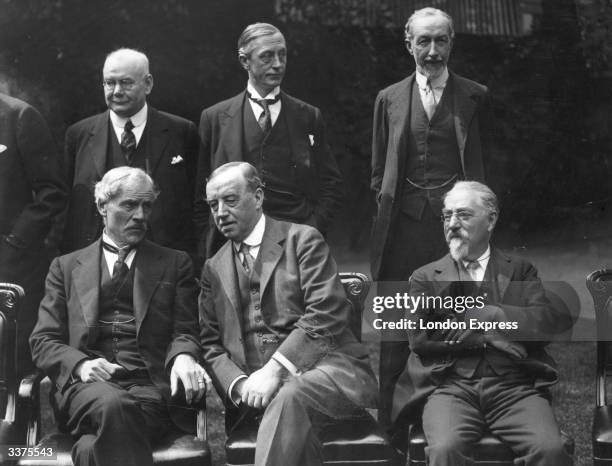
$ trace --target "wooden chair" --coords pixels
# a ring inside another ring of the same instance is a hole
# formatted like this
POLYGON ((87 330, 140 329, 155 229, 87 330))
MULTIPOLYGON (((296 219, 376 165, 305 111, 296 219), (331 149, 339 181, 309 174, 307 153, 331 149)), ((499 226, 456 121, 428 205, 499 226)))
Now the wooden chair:
MULTIPOLYGON (((16 320, 24 294, 23 289, 19 286, 7 283, 0 283, 0 445, 16 445, 23 444, 22 440, 25 433, 25 426, 16 415, 18 408, 18 383, 16 375, 16 356, 17 352, 16 345, 16 320)), ((10 464, 9 459, 1 457, 5 452, 0 451, 0 464, 10 464)))
MULTIPOLYGON (((372 417, 368 416, 364 421, 337 424, 324 430, 320 437, 323 447, 324 465, 391 465, 394 454, 385 435, 380 427, 372 417)), ((258 425, 252 423, 237 429, 229 434, 225 445, 227 466, 249 465, 254 463, 256 439, 258 425)), ((361 320, 364 302, 369 290, 371 283, 367 277, 360 273, 341 273, 340 276, 353 310, 350 326, 357 338, 361 339, 361 320)))
POLYGON ((612 376, 612 268, 592 272, 585 281, 593 299, 596 319, 597 337, 596 397, 596 405, 594 411, 592 433, 593 457, 593 464, 597 466, 612 465, 612 405, 608 404, 607 393, 607 383, 608 377, 612 376))

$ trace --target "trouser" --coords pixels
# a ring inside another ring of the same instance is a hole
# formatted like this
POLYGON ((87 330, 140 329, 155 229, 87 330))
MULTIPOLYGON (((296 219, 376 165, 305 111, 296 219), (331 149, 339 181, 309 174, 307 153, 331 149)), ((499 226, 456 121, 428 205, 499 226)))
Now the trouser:
MULTIPOLYGON (((440 212, 435 213, 429 206, 425 206, 421 219, 417 220, 400 211, 393 225, 381 267, 377 295, 392 295, 396 292, 392 283, 385 287, 385 282, 406 282, 417 268, 439 259, 445 255, 448 251, 443 232, 443 226, 440 220, 440 212)), ((402 341, 385 341, 386 337, 383 331, 380 351, 379 368, 380 397, 379 408, 379 421, 386 429, 390 429, 390 420, 392 404, 392 398, 397 379, 405 367, 410 352, 407 337, 402 341)), ((395 320, 397 316, 397 310, 391 310, 386 312, 391 315, 389 320, 395 320)), ((385 319, 385 311, 381 317, 385 319)))
POLYGON ((66 425, 72 435, 77 438, 72 450, 72 456, 75 466, 143 466, 152 465, 152 454, 151 441, 160 437, 166 433, 171 425, 166 405, 159 390, 155 386, 148 384, 139 385, 129 381, 110 382, 76 383, 67 388, 59 404, 59 413, 66 418, 66 425))
POLYGON ((340 391, 327 374, 318 369, 312 369, 297 377, 290 377, 278 392, 264 412, 258 431, 255 459, 255 466, 279 466, 283 465, 308 466, 321 465, 323 461, 321 444, 318 435, 323 427, 341 420, 361 419, 367 416, 365 410, 356 406, 340 391))
POLYGON ((424 406, 422 419, 424 432, 428 445, 425 450, 429 466, 459 466, 471 464, 472 446, 488 431, 497 436, 512 449, 516 456, 515 465, 567 466, 572 464, 572 458, 565 452, 559 429, 549 402, 542 392, 534 387, 530 378, 516 374, 468 379, 453 374, 429 396, 424 406))

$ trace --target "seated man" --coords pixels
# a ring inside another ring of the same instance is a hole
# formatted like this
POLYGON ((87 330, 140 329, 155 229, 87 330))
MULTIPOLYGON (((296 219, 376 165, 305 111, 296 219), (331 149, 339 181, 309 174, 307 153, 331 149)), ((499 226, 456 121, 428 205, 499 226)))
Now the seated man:
POLYGON ((34 361, 53 381, 58 413, 76 440, 72 453, 74 465, 143 466, 152 464, 151 442, 165 433, 174 422, 185 430, 195 430, 194 411, 183 404, 200 400, 205 390, 205 371, 195 362, 199 357, 196 286, 190 259, 186 253, 162 247, 144 239, 152 207, 158 193, 151 178, 143 170, 126 166, 109 170, 95 187, 96 205, 105 222, 102 237, 90 246, 54 260, 47 277, 45 297, 40 304, 38 322, 30 338, 34 361), (179 381, 184 388, 185 400, 177 398, 179 381))
POLYGON ((238 423, 261 416, 255 458, 255 465, 309 465, 322 463, 321 447, 316 433, 323 424, 334 420, 362 418, 365 414, 364 407, 375 407, 377 394, 375 378, 368 363, 368 351, 356 339, 348 327, 351 309, 327 245, 318 231, 310 226, 278 221, 262 214, 263 193, 261 181, 255 168, 246 162, 230 162, 218 168, 211 174, 206 187, 206 197, 217 228, 229 241, 204 265, 200 298, 201 339, 206 366, 219 393, 229 410, 239 408, 238 423))
POLYGON ((534 266, 522 259, 508 256, 490 245, 490 240, 499 212, 496 196, 488 187, 478 182, 460 181, 444 197, 443 219, 444 233, 451 252, 441 259, 416 270, 411 278, 410 291, 411 296, 454 298, 455 308, 449 309, 419 307, 414 319, 415 329, 409 331, 409 341, 412 352, 395 392, 393 413, 398 424, 412 420, 422 411, 423 430, 428 444, 426 453, 429 465, 468 465, 473 444, 489 431, 503 440, 515 452, 517 464, 558 466, 572 464, 572 459, 564 450, 559 430, 545 388, 558 381, 555 363, 544 350, 546 336, 565 330, 572 324, 570 316, 550 305, 534 266), (467 303, 470 296, 472 306, 459 307, 457 303, 467 303), (451 322, 446 328, 433 324, 451 322))

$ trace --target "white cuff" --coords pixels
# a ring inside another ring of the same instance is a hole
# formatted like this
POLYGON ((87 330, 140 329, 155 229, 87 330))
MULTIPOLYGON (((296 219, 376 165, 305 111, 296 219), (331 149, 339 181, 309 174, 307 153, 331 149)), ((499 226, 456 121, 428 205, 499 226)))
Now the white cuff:
POLYGON ((277 351, 270 357, 287 369, 290 374, 294 376, 299 376, 302 372, 290 361, 283 355, 277 351))
POLYGON ((241 401, 241 399, 238 394, 234 394, 237 396, 232 396, 233 389, 237 382, 242 379, 247 379, 248 377, 247 375, 243 374, 235 378, 230 385, 228 391, 228 397, 235 406, 238 407, 241 401))

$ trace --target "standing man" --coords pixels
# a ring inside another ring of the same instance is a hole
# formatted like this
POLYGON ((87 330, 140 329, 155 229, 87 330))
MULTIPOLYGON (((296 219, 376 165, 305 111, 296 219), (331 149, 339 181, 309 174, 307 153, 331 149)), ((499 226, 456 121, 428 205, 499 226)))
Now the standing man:
MULTIPOLYGON (((377 96, 374 113, 371 186, 375 193, 378 207, 373 234, 371 264, 373 279, 381 281, 406 281, 415 269, 441 256, 445 250, 444 238, 439 227, 439 215, 442 205, 441 198, 455 181, 462 179, 484 180, 484 160, 487 155, 483 135, 483 124, 486 119, 487 87, 459 76, 447 70, 447 63, 453 46, 454 34, 452 19, 443 11, 432 8, 424 8, 414 12, 407 22, 405 30, 406 47, 416 62, 416 71, 405 79, 381 91, 377 96)), ((406 361, 409 350, 406 342, 386 341, 389 337, 383 334, 381 343, 380 368, 381 422, 388 426, 391 398, 395 382, 406 361)))
POLYGON ((255 166, 261 174, 265 193, 264 212, 273 218, 312 225, 325 235, 338 211, 343 195, 343 182, 334 157, 330 151, 320 110, 281 91, 280 86, 286 70, 287 52, 285 40, 282 34, 275 26, 264 23, 255 23, 246 27, 238 41, 238 59, 248 75, 247 89, 236 96, 204 110, 200 122, 200 135, 202 142, 198 169, 196 203, 196 219, 200 254, 210 258, 225 240, 217 231, 201 196, 207 176, 216 168, 230 161, 246 161, 255 166))
POLYGON ((336 265, 321 234, 310 226, 278 221, 262 213, 264 194, 256 168, 245 162, 230 162, 212 172, 206 187, 206 195, 216 226, 229 241, 204 265, 200 298, 201 341, 204 349, 204 361, 233 421, 228 424, 230 431, 239 423, 261 418, 257 439, 255 465, 307 465, 322 464, 320 443, 316 434, 321 426, 334 421, 360 418, 365 415, 364 408, 376 405, 376 380, 369 366, 367 349, 356 340, 349 327, 351 308, 337 273, 336 265))
POLYGON ((66 165, 71 192, 67 225, 64 238, 64 251, 68 252, 88 245, 98 237, 102 230, 102 220, 97 211, 93 198, 93 187, 109 169, 121 166, 137 167, 146 171, 155 181, 162 192, 150 217, 149 238, 162 245, 194 253, 195 245, 192 205, 195 167, 198 147, 197 129, 193 123, 177 116, 161 112, 147 105, 146 99, 153 87, 153 77, 149 71, 149 61, 143 53, 130 49, 120 49, 108 54, 104 65, 102 84, 108 111, 85 119, 71 126, 66 132, 65 151, 66 165))
MULTIPOLYGON (((44 278, 49 266, 49 253, 46 248, 45 239, 57 217, 65 208, 67 193, 60 166, 59 154, 46 124, 39 112, 24 102, 0 93, 0 281, 18 284, 25 289, 25 299, 17 317, 18 327, 17 342, 18 346, 17 365, 18 375, 29 373, 34 369, 27 341, 36 321, 38 306, 44 293, 44 278)), ((47 245, 54 250, 58 245, 47 245)))
POLYGON ((144 239, 158 193, 150 176, 138 168, 120 167, 108 171, 95 187, 95 203, 104 222, 104 231, 99 239, 87 247, 54 260, 47 276, 46 293, 39 310, 39 318, 30 340, 34 362, 52 379, 59 415, 73 436, 78 438, 72 450, 73 462, 78 466, 152 466, 152 442, 167 432, 173 422, 186 431, 193 431, 195 426, 194 411, 183 404, 201 399, 205 390, 205 372, 196 362, 200 356, 196 302, 197 289, 190 258, 186 253, 159 246, 144 239), (185 400, 177 397, 179 381, 184 388, 185 400))
POLYGON ((408 331, 411 350, 406 370, 398 380, 393 407, 401 422, 413 422, 422 411, 422 426, 428 445, 425 450, 429 466, 450 466, 471 464, 473 445, 488 431, 500 438, 514 451, 516 464, 547 466, 570 466, 573 460, 564 450, 559 428, 554 416, 547 389, 558 380, 556 365, 545 349, 547 338, 568 329, 573 322, 567 308, 554 308, 548 300, 535 268, 525 260, 507 255, 491 246, 490 241, 499 213, 497 198, 488 187, 478 182, 456 182, 444 199, 443 230, 450 251, 446 256, 415 271, 410 281, 410 294, 414 296, 454 298, 458 304, 467 302, 466 297, 473 297, 480 304, 458 308, 417 308, 414 321, 455 322, 455 330, 423 330, 420 325, 408 331), (488 324, 488 330, 479 330, 473 322, 488 324))

